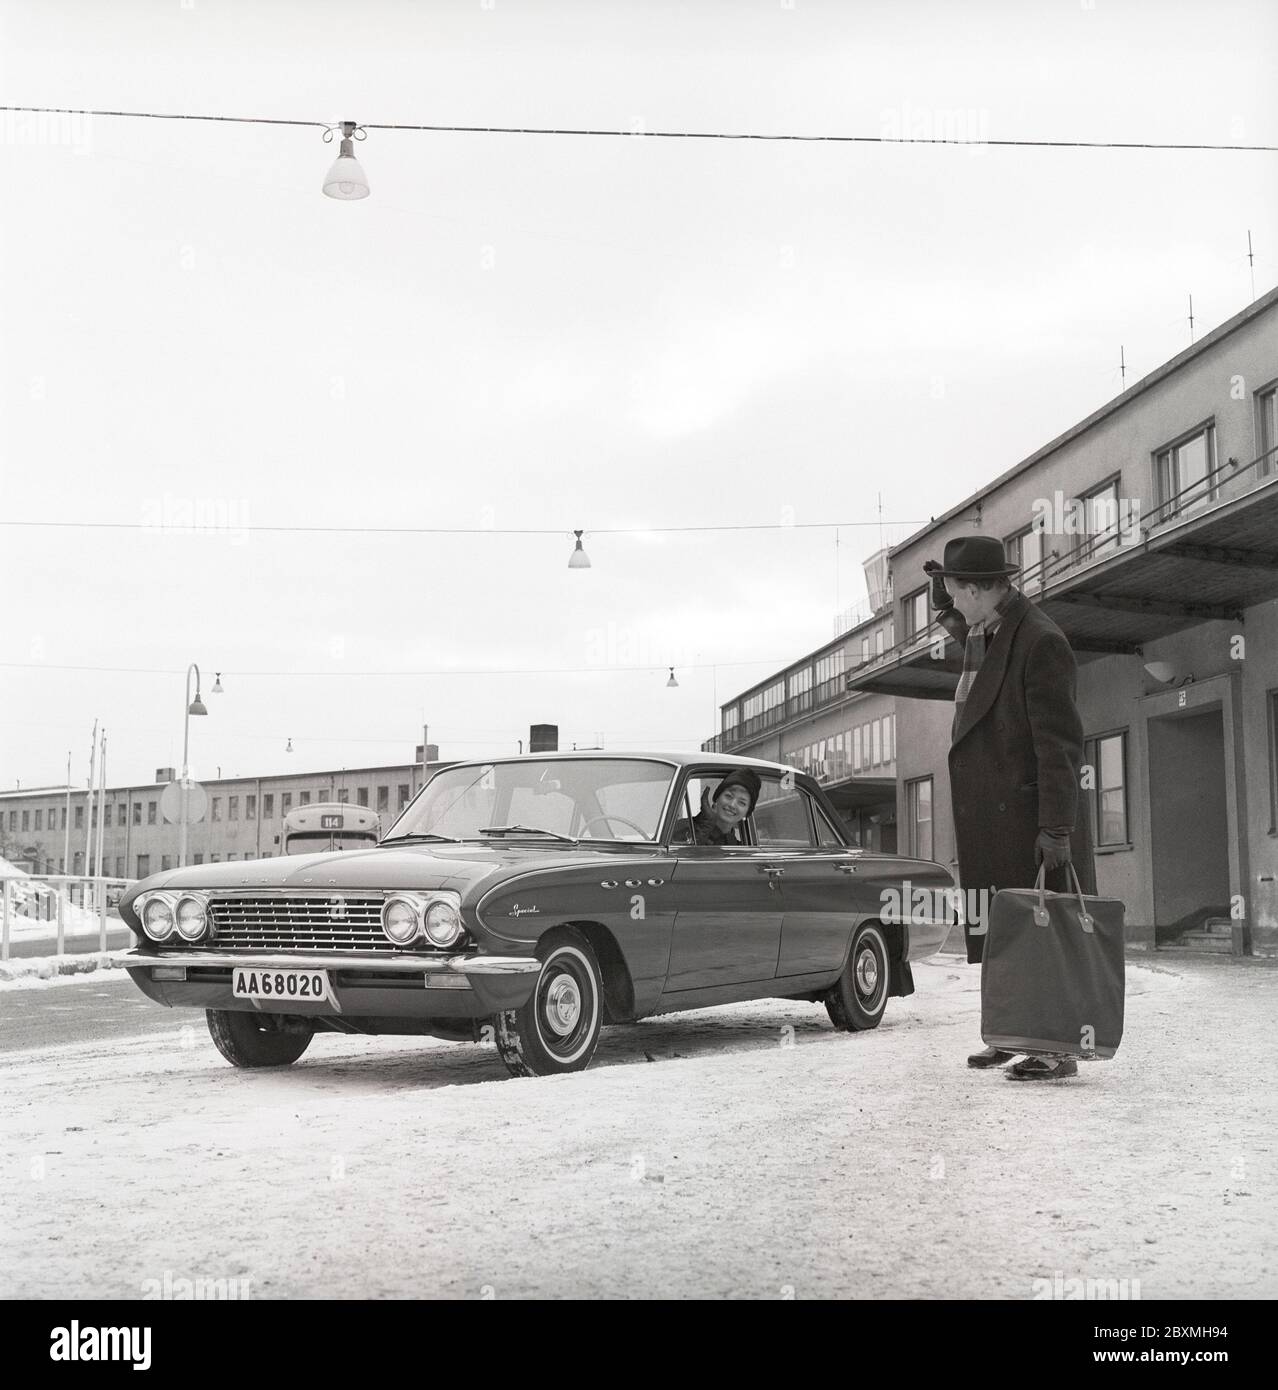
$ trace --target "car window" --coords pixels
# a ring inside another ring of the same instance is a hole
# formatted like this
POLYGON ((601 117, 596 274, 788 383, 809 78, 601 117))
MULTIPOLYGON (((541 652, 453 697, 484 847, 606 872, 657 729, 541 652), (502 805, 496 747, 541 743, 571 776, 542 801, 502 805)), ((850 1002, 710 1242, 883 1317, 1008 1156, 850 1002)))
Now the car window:
MULTIPOLYGON (((689 777, 686 782, 683 795, 680 799, 675 824, 676 832, 680 826, 700 814, 705 804, 709 802, 726 773, 727 769, 721 772, 689 777)), ((737 834, 742 844, 748 843, 744 822, 738 827, 737 834)), ((675 842, 689 842, 686 836, 681 837, 675 833, 675 842)), ((719 847, 731 851, 732 844, 719 847)))
POLYGON ((668 777, 652 777, 642 780, 610 783, 599 787, 596 796, 601 813, 609 819, 590 822, 583 832, 587 837, 629 840, 644 840, 649 835, 645 827, 656 826, 664 805, 668 789, 668 777))
POLYGON ((806 794, 794 786, 786 787, 779 778, 764 778, 753 816, 756 841, 760 846, 782 848, 809 848, 814 845, 808 810, 806 794))
POLYGON ((439 770, 397 819, 386 838, 388 842, 405 835, 438 835, 468 839, 482 839, 486 828, 521 824, 533 830, 592 838, 650 842, 655 838, 675 770, 669 762, 629 757, 567 757, 559 758, 515 758, 489 763, 461 764, 439 770), (603 813, 623 819, 604 820, 603 813))
POLYGON ((561 834, 575 834, 574 815, 577 808, 574 799, 558 790, 545 790, 537 784, 513 788, 509 802, 509 823, 528 825, 561 834))
POLYGON ((843 843, 828 819, 824 811, 814 800, 812 806, 815 816, 817 831, 817 842, 819 846, 843 848, 843 843))

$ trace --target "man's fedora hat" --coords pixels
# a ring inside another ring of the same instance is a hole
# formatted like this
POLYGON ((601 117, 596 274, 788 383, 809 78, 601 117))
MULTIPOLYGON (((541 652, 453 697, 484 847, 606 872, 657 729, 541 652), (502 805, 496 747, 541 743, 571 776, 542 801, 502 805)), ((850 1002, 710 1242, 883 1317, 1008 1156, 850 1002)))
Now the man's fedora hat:
POLYGON ((945 546, 942 567, 934 573, 958 579, 979 579, 1003 577, 1019 572, 1021 566, 1007 562, 1002 540, 987 536, 973 536, 948 541, 945 546))

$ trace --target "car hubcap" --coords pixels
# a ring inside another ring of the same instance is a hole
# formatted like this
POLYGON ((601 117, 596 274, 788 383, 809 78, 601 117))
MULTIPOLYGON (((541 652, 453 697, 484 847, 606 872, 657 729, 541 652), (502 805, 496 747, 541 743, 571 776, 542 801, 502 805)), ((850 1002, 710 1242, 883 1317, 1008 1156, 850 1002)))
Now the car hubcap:
POLYGON ((870 999, 875 993, 879 979, 879 971, 877 957, 872 949, 867 948, 862 950, 857 961, 855 974, 858 988, 863 996, 870 999))
POLYGON ((559 1037, 567 1037, 577 1024, 581 1013, 581 996, 575 981, 566 975, 559 975, 552 983, 547 991, 544 1014, 548 1025, 559 1037))

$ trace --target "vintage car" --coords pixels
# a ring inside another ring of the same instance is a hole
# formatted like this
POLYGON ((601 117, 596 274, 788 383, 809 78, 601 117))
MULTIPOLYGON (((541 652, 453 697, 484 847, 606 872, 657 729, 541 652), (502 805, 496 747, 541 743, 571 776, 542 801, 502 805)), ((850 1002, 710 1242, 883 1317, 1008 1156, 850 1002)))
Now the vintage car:
POLYGON ((115 956, 145 995, 167 1006, 204 1009, 215 1046, 236 1067, 286 1066, 302 1055, 316 1031, 364 1034, 420 1034, 460 1041, 492 1040, 510 1072, 524 1076, 576 1071, 589 1065, 602 1025, 769 996, 823 1003, 836 1027, 851 1031, 876 1028, 890 996, 913 992, 910 962, 937 951, 957 913, 952 876, 938 863, 855 848, 820 784, 792 768, 748 758, 695 754, 573 752, 458 763, 436 771, 375 847, 174 869, 142 879, 123 899, 120 913, 137 938, 136 948, 115 956), (761 780, 756 803, 739 827, 740 844, 685 843, 688 825, 726 774, 748 766, 761 780))

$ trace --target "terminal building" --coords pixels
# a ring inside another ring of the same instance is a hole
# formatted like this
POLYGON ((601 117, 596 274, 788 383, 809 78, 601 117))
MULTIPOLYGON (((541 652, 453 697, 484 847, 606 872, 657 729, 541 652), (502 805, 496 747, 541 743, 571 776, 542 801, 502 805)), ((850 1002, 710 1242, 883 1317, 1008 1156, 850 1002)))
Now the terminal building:
POLYGON ((1278 948, 1278 301, 1275 289, 888 551, 879 608, 862 626, 721 707, 722 730, 711 746, 817 767, 866 844, 864 821, 883 814, 858 803, 880 792, 894 802, 894 845, 880 832, 880 846, 931 858, 957 869, 947 759, 961 652, 931 617, 924 560, 941 558, 946 541, 978 532, 998 536, 1021 571, 1013 580, 1065 631, 1079 663, 1078 700, 1086 741, 1082 811, 1090 817, 1099 892, 1124 900, 1130 940, 1173 941, 1240 953, 1278 948), (865 767, 840 731, 887 719, 892 762, 865 767), (817 699, 816 661, 830 673, 843 662, 845 697, 817 699), (884 649, 864 638, 883 625, 884 649))

